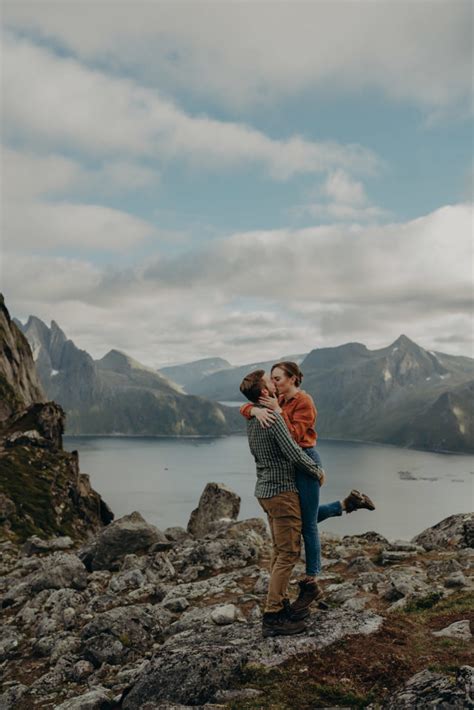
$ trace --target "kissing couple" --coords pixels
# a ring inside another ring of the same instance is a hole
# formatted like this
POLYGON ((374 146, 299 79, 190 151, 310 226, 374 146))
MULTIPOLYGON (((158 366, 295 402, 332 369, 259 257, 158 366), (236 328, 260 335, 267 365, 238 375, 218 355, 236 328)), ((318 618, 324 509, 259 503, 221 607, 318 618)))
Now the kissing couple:
POLYGON ((321 550, 317 524, 324 520, 360 509, 374 510, 375 506, 369 497, 354 489, 345 499, 319 505, 320 489, 326 478, 321 459, 316 448, 317 436, 315 427, 317 411, 311 396, 300 388, 303 375, 297 363, 286 361, 274 364, 269 375, 258 369, 245 376, 239 389, 250 402, 241 407, 241 414, 247 418, 247 433, 250 450, 255 460, 257 480, 254 493, 267 516, 272 540, 272 550, 269 585, 262 622, 263 637, 301 633, 305 630, 311 604, 323 595, 317 577, 321 570, 321 550), (304 540, 306 567, 306 574, 299 582, 299 595, 292 604, 288 597, 288 586, 293 569, 300 557, 302 535, 304 540))

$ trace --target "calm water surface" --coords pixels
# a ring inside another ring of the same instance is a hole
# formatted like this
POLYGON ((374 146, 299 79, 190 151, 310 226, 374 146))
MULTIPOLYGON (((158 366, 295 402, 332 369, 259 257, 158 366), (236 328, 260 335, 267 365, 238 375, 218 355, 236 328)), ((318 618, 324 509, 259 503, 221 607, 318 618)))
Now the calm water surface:
MULTIPOLYGON (((65 437, 65 449, 79 451, 81 472, 90 474, 92 486, 103 496, 117 517, 137 510, 150 522, 162 529, 174 525, 185 526, 207 481, 224 482, 242 497, 240 518, 264 515, 253 495, 255 481, 255 468, 245 436, 233 436, 228 438, 182 439, 65 437)), ((353 487, 370 494, 377 506, 376 512, 360 511, 325 521, 319 529, 346 534, 375 530, 388 537, 407 539, 451 514, 471 511, 474 507, 474 456, 433 454, 379 445, 346 442, 324 441, 317 444, 327 475, 327 482, 321 491, 322 503, 343 498, 353 487)))

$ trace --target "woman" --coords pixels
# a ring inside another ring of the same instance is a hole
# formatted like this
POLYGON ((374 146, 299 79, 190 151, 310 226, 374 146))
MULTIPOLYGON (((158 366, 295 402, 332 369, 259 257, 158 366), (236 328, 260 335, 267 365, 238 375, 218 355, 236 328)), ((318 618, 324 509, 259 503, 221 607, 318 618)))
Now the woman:
MULTIPOLYGON (((244 405, 239 409, 245 418, 256 417, 263 427, 270 426, 274 419, 274 413, 282 414, 293 440, 322 468, 321 458, 316 448, 317 435, 315 428, 317 413, 312 397, 300 388, 303 375, 297 363, 285 361, 274 364, 271 371, 271 377, 277 388, 278 398, 268 396, 259 398, 259 407, 249 404, 244 405)), ((343 511, 349 513, 361 508, 374 510, 375 506, 368 496, 354 490, 343 500, 319 506, 319 481, 297 468, 296 473, 296 483, 299 493, 302 518, 302 533, 305 547, 306 577, 302 584, 314 584, 316 575, 321 571, 321 559, 320 544, 317 524, 329 517, 342 515, 343 511)))

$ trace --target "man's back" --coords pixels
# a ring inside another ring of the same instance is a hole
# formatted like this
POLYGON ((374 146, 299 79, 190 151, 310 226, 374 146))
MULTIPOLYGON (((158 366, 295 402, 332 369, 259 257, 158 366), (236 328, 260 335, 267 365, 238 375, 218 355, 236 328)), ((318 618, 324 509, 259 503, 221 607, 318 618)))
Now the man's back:
POLYGON ((247 421, 247 432, 250 450, 256 461, 257 477, 255 496, 259 498, 268 498, 284 491, 297 491, 295 480, 294 463, 285 456, 281 447, 281 436, 290 437, 286 425, 282 417, 278 414, 274 423, 269 428, 263 428, 255 417, 247 421))

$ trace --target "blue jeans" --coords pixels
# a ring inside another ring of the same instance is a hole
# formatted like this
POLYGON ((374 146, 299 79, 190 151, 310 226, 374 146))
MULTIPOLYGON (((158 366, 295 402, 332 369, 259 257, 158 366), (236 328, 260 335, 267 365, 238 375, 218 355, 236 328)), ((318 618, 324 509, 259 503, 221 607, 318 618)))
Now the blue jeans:
MULTIPOLYGON (((318 523, 330 517, 342 515, 342 506, 340 500, 329 504, 319 505, 319 498, 320 486, 318 481, 302 469, 297 466, 296 471, 296 484, 299 492, 302 521, 302 533, 304 541, 306 564, 306 574, 313 576, 321 571, 321 550, 318 529, 318 523)), ((305 449, 305 453, 320 466, 322 466, 321 458, 315 447, 305 449)))

